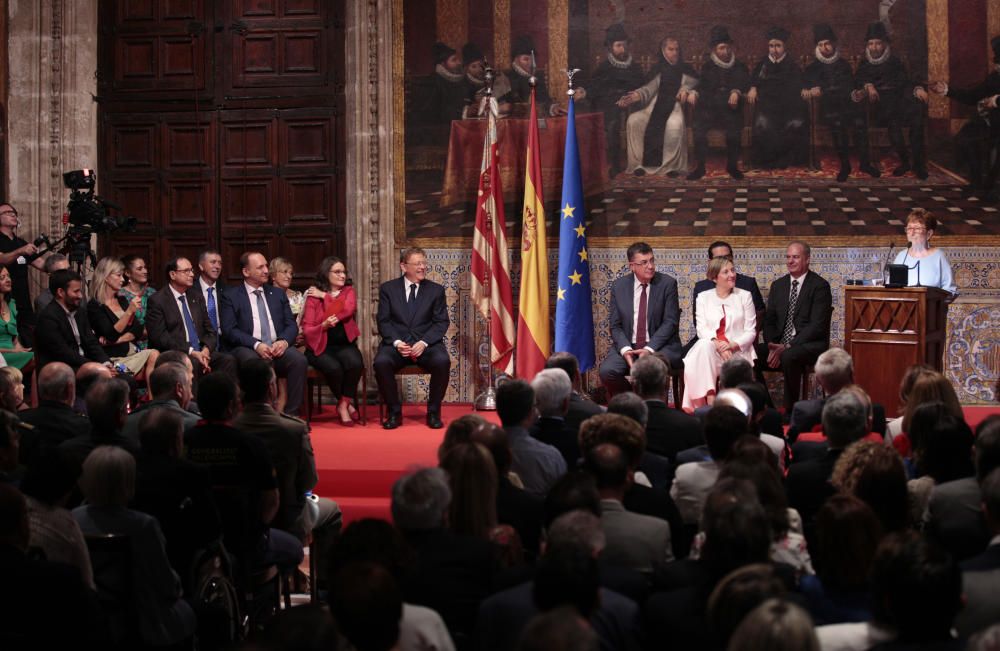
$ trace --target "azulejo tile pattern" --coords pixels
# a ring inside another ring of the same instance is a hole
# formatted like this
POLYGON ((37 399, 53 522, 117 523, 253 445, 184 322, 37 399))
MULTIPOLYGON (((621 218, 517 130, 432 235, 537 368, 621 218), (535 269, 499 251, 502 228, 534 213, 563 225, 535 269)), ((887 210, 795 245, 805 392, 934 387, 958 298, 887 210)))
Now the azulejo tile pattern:
MULTIPOLYGON (((960 291, 960 298, 949 308, 948 335, 944 366, 963 403, 996 403, 1000 378, 1000 265, 993 247, 946 248, 960 291)), ((463 249, 429 249, 426 254, 431 265, 428 277, 446 286, 451 322, 446 343, 452 358, 452 372, 446 401, 471 402, 490 374, 473 353, 477 347, 476 337, 482 335, 469 295, 469 275, 470 251, 463 249)), ((811 268, 829 281, 833 289, 834 309, 831 338, 832 346, 843 343, 844 289, 847 280, 876 278, 887 255, 887 248, 813 248, 811 268)), ((589 249, 598 361, 604 358, 610 345, 609 324, 609 285, 627 270, 623 249, 593 249, 589 249)), ((686 341, 695 334, 691 315, 691 293, 696 282, 705 275, 706 249, 656 249, 655 255, 657 270, 677 278, 681 311, 681 340, 686 341)), ((783 248, 750 248, 736 251, 737 271, 755 277, 766 297, 770 284, 786 272, 783 248)), ((426 377, 418 376, 404 379, 404 394, 408 401, 420 401, 426 398, 426 377)), ((519 260, 514 259, 512 271, 515 293, 519 284, 519 260)), ((550 274, 556 274, 557 260, 552 246, 549 260, 550 274)), ((592 387, 599 383, 595 369, 587 376, 592 387)))

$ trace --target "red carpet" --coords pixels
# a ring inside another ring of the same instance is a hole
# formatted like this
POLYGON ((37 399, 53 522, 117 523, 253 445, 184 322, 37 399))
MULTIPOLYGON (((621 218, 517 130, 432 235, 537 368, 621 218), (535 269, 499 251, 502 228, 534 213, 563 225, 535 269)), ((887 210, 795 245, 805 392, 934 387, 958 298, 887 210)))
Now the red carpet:
MULTIPOLYGON (((431 430, 424 425, 426 411, 424 405, 406 405, 403 410, 404 422, 399 429, 388 431, 382 429, 377 417, 377 410, 370 405, 368 412, 369 421, 367 426, 344 427, 339 424, 335 410, 329 406, 312 420, 312 439, 320 479, 316 489, 316 494, 336 500, 343 511, 345 523, 367 517, 388 518, 392 483, 410 466, 429 466, 437 464, 436 452, 445 430, 431 430)), ((1000 412, 1000 406, 969 406, 964 408, 966 419, 973 428, 988 415, 1000 412)), ((442 417, 446 424, 459 416, 473 412, 470 404, 454 404, 444 406, 442 417)), ((495 412, 479 412, 488 420, 499 422, 495 412)))

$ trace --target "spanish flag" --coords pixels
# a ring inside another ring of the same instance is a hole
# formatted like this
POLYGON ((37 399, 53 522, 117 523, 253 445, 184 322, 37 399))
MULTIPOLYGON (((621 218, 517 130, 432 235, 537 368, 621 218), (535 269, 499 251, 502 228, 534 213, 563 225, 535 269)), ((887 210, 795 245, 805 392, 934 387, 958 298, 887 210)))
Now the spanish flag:
POLYGON ((546 237, 538 127, 534 88, 532 88, 529 127, 529 138, 522 220, 520 296, 517 333, 516 376, 530 381, 543 368, 551 350, 551 341, 549 317, 549 287, 546 237))

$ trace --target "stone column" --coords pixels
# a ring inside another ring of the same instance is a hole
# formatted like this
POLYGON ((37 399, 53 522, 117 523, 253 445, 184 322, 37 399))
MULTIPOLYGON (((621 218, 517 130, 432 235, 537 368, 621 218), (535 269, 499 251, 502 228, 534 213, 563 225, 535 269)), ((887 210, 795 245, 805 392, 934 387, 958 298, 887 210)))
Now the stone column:
MULTIPOLYGON (((9 133, 8 142, 8 200, 18 209, 21 216, 20 236, 30 241, 42 232, 55 239, 63 233, 62 218, 69 197, 61 179, 64 171, 97 167, 97 104, 93 98, 96 93, 97 47, 97 0, 8 0, 9 133)), ((37 293, 40 276, 34 274, 31 293, 37 293)))

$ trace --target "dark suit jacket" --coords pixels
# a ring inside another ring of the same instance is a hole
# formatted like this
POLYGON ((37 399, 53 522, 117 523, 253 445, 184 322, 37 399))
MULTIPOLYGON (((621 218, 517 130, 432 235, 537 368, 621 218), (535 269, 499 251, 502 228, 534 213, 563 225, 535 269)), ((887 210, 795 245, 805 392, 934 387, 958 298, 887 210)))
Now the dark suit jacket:
MULTIPOLYGON (((789 441, 794 442, 800 433, 809 432, 817 425, 821 424, 821 413, 827 399, 815 399, 801 400, 795 403, 793 407, 788 430, 786 434, 789 441)), ((885 435, 886 426, 885 409, 881 404, 872 403, 872 431, 885 435)))
POLYGON ((444 287, 426 279, 420 283, 416 298, 416 305, 412 315, 407 304, 404 277, 400 277, 382 284, 379 291, 379 303, 376 318, 383 345, 392 346, 393 342, 399 340, 411 345, 421 340, 430 346, 442 341, 450 322, 448 314, 444 287))
MULTIPOLYGON (((253 318, 250 300, 244 283, 229 288, 221 294, 220 307, 220 320, 224 338, 230 348, 242 346, 252 350, 260 340, 253 337, 253 318)), ((263 285, 261 289, 274 326, 273 340, 283 340, 291 346, 297 337, 298 327, 285 292, 270 285, 263 285)))
MULTIPOLYGON (((681 346, 678 334, 680 313, 676 280, 671 276, 657 272, 650 282, 647 297, 647 329, 648 339, 647 346, 655 351, 670 349, 680 356, 681 346)), ((611 291, 611 304, 610 327, 616 352, 633 345, 632 331, 633 325, 634 274, 630 273, 614 281, 611 291)))
POLYGON ((680 451, 701 445, 705 442, 702 423, 695 417, 667 406, 665 402, 658 400, 647 400, 648 414, 646 429, 647 449, 651 452, 669 459, 671 463, 676 465, 676 455, 680 451))
MULTIPOLYGON (((168 284, 147 299, 147 315, 146 319, 147 333, 151 347, 160 351, 175 350, 186 352, 191 347, 187 337, 179 304, 168 284)), ((218 337, 211 325, 201 293, 198 289, 192 288, 185 293, 188 306, 202 349, 213 351, 218 349, 218 337)))
MULTIPOLYGON (((792 346, 816 342, 829 345, 832 310, 832 297, 830 283, 811 270, 802 281, 798 296, 794 322, 796 333, 791 343, 792 346)), ((775 281, 770 288, 764 322, 764 340, 768 343, 780 343, 788 310, 788 301, 791 288, 791 276, 786 274, 775 281)))
POLYGON ((578 433, 582 422, 593 415, 604 413, 605 409, 601 406, 591 400, 585 398, 575 391, 571 392, 569 408, 565 418, 567 427, 578 433))
POLYGON ((563 418, 539 417, 529 431, 530 435, 534 438, 558 449, 566 462, 567 468, 575 468, 580 455, 580 451, 577 436, 577 431, 571 429, 563 418))
POLYGON ((505 474, 499 477, 499 481, 497 493, 497 517, 498 523, 511 525, 518 533, 525 549, 534 557, 538 554, 544 517, 543 512, 543 502, 541 498, 531 494, 513 485, 505 474))
POLYGON ((20 460, 23 465, 30 467, 45 450, 56 447, 64 442, 81 435, 89 437, 91 428, 89 419, 75 412, 70 406, 54 401, 42 400, 38 407, 20 412, 19 416, 23 422, 33 426, 33 430, 29 431, 22 430, 22 437, 20 447, 20 460))
MULTIPOLYGON (((759 312, 766 310, 766 305, 757 282, 755 278, 741 274, 737 274, 736 279, 735 286, 751 293, 755 309, 759 312)), ((715 282, 706 278, 697 282, 693 291, 692 298, 692 319, 697 325, 695 308, 697 296, 704 291, 715 288, 715 282)))
POLYGON ((35 354, 38 369, 53 361, 64 362, 75 370, 88 361, 103 363, 109 361, 109 357, 99 343, 90 326, 86 311, 82 305, 76 310, 75 317, 80 335, 80 346, 85 354, 79 355, 75 338, 66 312, 57 301, 52 301, 38 316, 36 331, 35 354))
POLYGON ((789 498, 789 507, 797 509, 802 519, 808 542, 813 542, 814 520, 816 514, 826 500, 835 492, 830 480, 835 463, 842 453, 842 449, 828 450, 823 457, 790 464, 785 483, 786 493, 789 498))

